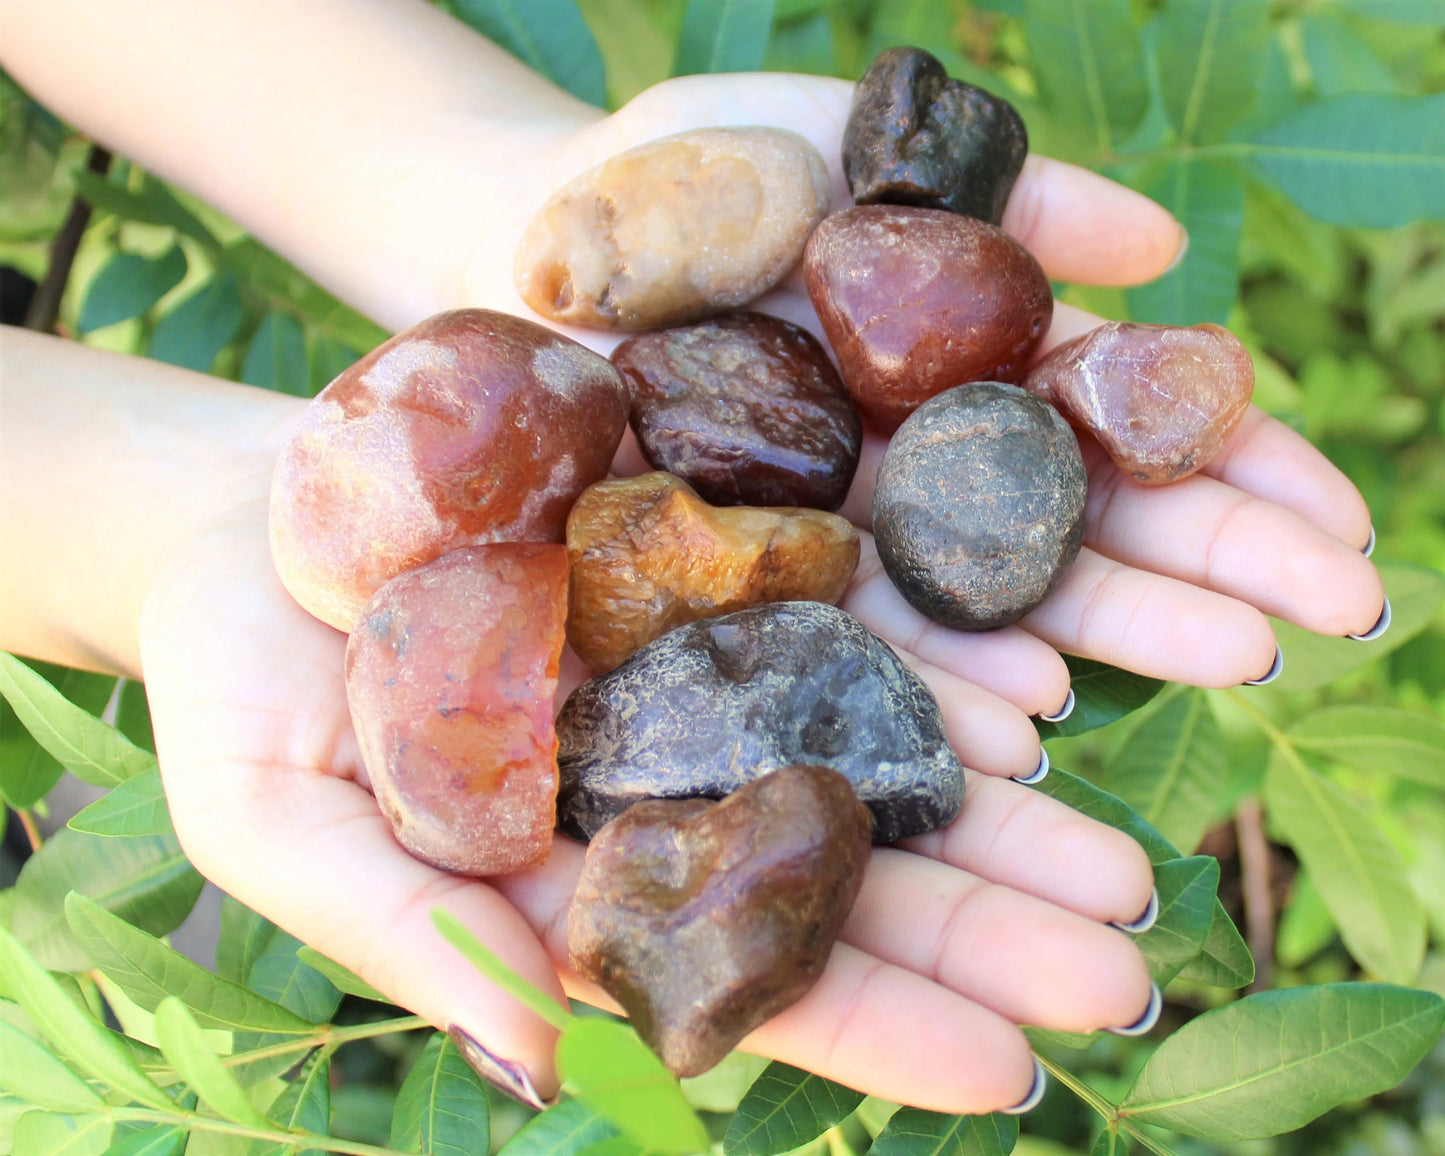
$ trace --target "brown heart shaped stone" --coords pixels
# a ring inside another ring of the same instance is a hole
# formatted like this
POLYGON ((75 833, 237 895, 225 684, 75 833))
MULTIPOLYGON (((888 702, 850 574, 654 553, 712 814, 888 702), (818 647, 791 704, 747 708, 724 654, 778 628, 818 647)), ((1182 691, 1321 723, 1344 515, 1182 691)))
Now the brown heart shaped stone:
POLYGON ((749 1032, 800 999, 818 979, 860 887, 870 848, 870 816, 843 775, 822 766, 793 765, 767 774, 716 803, 700 799, 642 801, 604 826, 592 840, 569 914, 568 937, 572 968, 612 994, 627 1012, 639 1034, 677 1076, 696 1075, 714 1066, 749 1032))

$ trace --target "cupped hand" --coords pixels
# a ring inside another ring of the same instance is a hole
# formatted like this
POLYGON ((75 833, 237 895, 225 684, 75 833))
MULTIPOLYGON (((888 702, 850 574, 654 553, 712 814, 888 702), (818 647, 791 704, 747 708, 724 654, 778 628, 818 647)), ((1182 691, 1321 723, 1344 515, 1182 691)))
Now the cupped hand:
MULTIPOLYGON (((1274 649, 1262 610, 1319 627, 1365 629, 1378 611, 1379 584, 1358 552, 1369 524, 1356 494, 1317 453, 1255 414, 1207 478, 1140 494, 1093 453, 1087 551, 1053 596, 1020 625, 986 635, 962 635, 924 622, 883 579, 870 548, 844 606, 897 648, 933 687, 969 776, 964 812, 944 831, 874 853, 861 895, 821 982, 801 1002, 754 1033, 743 1046, 885 1097, 940 1110, 980 1112, 1020 1103, 1035 1076, 1020 1022, 1080 1032, 1135 1022, 1150 1002, 1149 978, 1139 951, 1108 922, 1135 920, 1150 899, 1150 866, 1135 842, 1011 780, 1037 768, 1041 750, 1027 714, 1057 710, 1068 690, 1058 647, 1185 681, 1237 682, 1263 672, 1274 649)), ((148 598, 141 636, 143 664, 175 828, 196 865, 219 885, 440 1026, 458 1026, 528 1077, 544 1098, 557 1089, 550 1029, 477 974, 432 928, 430 910, 444 906, 538 987, 607 1002, 566 970, 565 917, 584 849, 560 837, 544 867, 488 882, 451 876, 422 864, 400 849, 366 788, 341 681, 345 637, 305 615, 280 586, 268 559, 266 471, 257 469, 228 507, 170 557, 148 598)), ((851 88, 816 78, 742 76, 671 81, 568 140, 536 170, 519 175, 516 202, 476 250, 460 293, 466 303, 526 314, 510 282, 512 250, 526 220, 551 190, 594 162, 642 140, 702 124, 777 124, 809 136, 833 165, 836 201, 847 200, 836 159, 851 88)), ((1142 282, 1163 271, 1183 243, 1177 223, 1147 200, 1074 167, 1031 157, 1004 220, 1057 278, 1107 284, 1142 282)), ((273 461, 296 415, 295 404, 268 397, 252 446, 257 461, 273 461)), ((846 511, 864 530, 881 441, 871 437, 846 511)), ((759 307, 817 328, 796 279, 759 307)), ((1092 323, 1060 309, 1050 342, 1092 323)), ((631 443, 618 457, 619 473, 643 468, 631 443)), ((571 334, 605 351, 617 338, 575 331, 571 334)))

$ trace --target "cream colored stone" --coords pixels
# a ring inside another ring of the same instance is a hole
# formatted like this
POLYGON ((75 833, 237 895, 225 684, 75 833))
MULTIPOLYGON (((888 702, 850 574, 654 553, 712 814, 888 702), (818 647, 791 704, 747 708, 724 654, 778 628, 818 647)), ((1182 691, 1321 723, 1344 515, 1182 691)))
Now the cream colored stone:
POLYGON ((545 204, 524 233, 513 269, 518 290, 529 306, 551 320, 597 328, 633 330, 690 322, 752 300, 780 281, 798 263, 809 235, 829 208, 829 181, 823 157, 802 137, 776 128, 705 128, 672 135, 619 154, 572 180, 545 204))

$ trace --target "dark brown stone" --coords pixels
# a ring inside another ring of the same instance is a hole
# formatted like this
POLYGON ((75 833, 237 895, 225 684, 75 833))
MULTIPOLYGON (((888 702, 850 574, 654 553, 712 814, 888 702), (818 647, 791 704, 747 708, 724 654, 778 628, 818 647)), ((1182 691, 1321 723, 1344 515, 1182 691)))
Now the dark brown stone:
POLYGON ((836 602, 845 592, 859 560, 858 532, 846 519, 823 511, 797 508, 710 507, 680 479, 658 472, 634 478, 605 480, 584 491, 568 519, 567 544, 572 566, 567 634, 575 651, 594 672, 610 670, 641 647, 677 625, 774 601, 809 600, 836 602))
POLYGON ((1054 408, 1014 386, 997 383, 979 383, 950 390, 923 404, 894 435, 879 466, 873 506, 873 525, 879 556, 891 580, 912 605, 929 618, 960 630, 988 630, 1016 621, 1043 600, 1078 553, 1082 542, 1087 479, 1075 434, 1054 408))
POLYGON ((895 205, 865 205, 830 215, 812 234, 804 260, 808 290, 837 359, 844 382, 866 418, 884 432, 892 432, 921 402, 950 387, 973 381, 1019 382, 1049 325, 1054 307, 1049 283, 1038 261, 1011 235, 980 220, 944 211, 895 205))
POLYGON ((1066 418, 1095 437, 1124 474, 1145 485, 1157 485, 1181 479, 1203 467, 1217 455, 1248 409, 1254 382, 1253 363, 1246 349, 1228 330, 1209 324, 1187 327, 1109 322, 1052 350, 1025 378, 1024 387, 1060 410, 1066 418))
POLYGON ((498 542, 459 550, 405 573, 383 586, 369 603, 347 645, 346 697, 372 789, 398 840, 415 856, 446 870, 475 875, 502 874, 542 863, 551 851, 557 781, 553 703, 563 642, 568 563, 563 545, 498 542))
POLYGON ((870 851, 869 816, 842 774, 817 765, 794 765, 767 774, 718 802, 678 800, 640 802, 602 828, 591 842, 568 918, 571 967, 612 994, 627 1012, 636 1030, 676 1076, 695 1076, 716 1065, 745 1035, 800 999, 816 983, 859 890, 870 851))
POLYGON ((373 592, 396 574, 461 547, 497 541, 562 541, 567 513, 584 487, 604 477, 627 425, 626 385, 608 361, 578 343, 524 318, 470 308, 439 314, 392 338, 342 373, 313 400, 277 464, 271 492, 270 535, 275 568, 292 596, 314 616, 349 632, 373 592))
POLYGON ((763 314, 742 311, 690 326, 634 336, 618 346, 611 359, 629 383, 632 398, 631 423, 648 463, 684 479, 713 505, 802 506, 833 510, 843 503, 857 464, 862 439, 859 415, 822 345, 802 328, 763 314))
POLYGON ((816 763, 843 772, 874 816, 874 840, 882 844, 938 828, 957 816, 964 794, 964 772, 946 737, 938 704, 924 683, 882 642, 844 611, 816 601, 769 604, 682 626, 657 639, 612 671, 582 684, 569 696, 557 719, 559 773, 558 820, 564 832, 585 839, 633 804, 645 798, 722 798, 765 772, 794 763, 816 763))
POLYGON ((985 90, 948 77, 940 61, 918 48, 898 47, 881 52, 858 83, 843 140, 843 167, 856 202, 905 204, 951 211, 999 224, 1029 149, 1025 124, 1011 104, 985 90))

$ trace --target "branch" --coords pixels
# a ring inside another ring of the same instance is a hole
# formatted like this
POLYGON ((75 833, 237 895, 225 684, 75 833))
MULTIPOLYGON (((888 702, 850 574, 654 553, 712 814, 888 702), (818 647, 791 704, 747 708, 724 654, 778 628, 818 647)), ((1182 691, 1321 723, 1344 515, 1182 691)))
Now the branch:
MULTIPOLYGON (((49 266, 33 297, 24 321, 24 328, 41 332, 54 332, 63 296, 77 252, 91 215, 91 206, 78 195, 73 198, 67 217, 52 243, 49 266)), ((86 169, 102 177, 108 170, 112 157, 108 150, 94 143, 89 150, 86 169)))

